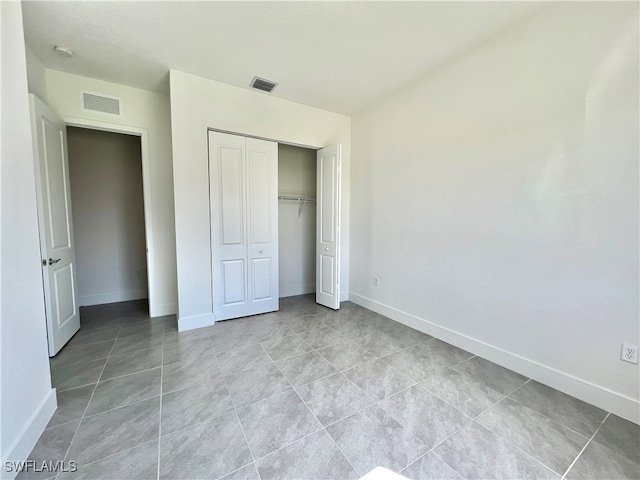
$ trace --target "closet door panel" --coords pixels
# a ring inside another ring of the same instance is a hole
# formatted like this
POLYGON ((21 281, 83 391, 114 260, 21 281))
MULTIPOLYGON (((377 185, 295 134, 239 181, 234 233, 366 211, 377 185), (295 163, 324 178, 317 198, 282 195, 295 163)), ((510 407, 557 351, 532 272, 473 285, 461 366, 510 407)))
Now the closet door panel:
POLYGON ((249 283, 248 314, 264 313, 277 310, 279 305, 278 284, 278 211, 277 200, 278 182, 277 143, 254 139, 247 139, 246 148, 248 178, 247 182, 248 190, 247 198, 249 214, 247 220, 248 239, 249 283))
POLYGON ((220 320, 239 317, 247 315, 247 272, 246 191, 245 138, 214 132, 209 132, 209 158, 210 192, 212 270, 213 282, 213 311, 215 320, 220 320))

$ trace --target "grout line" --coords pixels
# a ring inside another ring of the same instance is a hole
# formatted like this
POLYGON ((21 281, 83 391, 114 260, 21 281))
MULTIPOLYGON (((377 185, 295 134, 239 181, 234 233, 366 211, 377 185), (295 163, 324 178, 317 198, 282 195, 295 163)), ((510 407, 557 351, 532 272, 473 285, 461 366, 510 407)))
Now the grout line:
POLYGON ((159 403, 158 422, 159 420, 158 429, 158 436, 157 471, 157 479, 160 480, 161 456, 161 450, 162 428, 162 415, 163 393, 164 360, 164 325, 163 327, 162 334, 160 367, 161 369, 160 382, 160 396, 159 403))
POLYGON ((565 480, 566 476, 570 471, 583 453, 593 440, 604 424, 611 414, 612 413, 607 413, 607 414, 593 434, 584 446, 577 455, 573 461, 569 466, 562 476, 562 480, 565 480))

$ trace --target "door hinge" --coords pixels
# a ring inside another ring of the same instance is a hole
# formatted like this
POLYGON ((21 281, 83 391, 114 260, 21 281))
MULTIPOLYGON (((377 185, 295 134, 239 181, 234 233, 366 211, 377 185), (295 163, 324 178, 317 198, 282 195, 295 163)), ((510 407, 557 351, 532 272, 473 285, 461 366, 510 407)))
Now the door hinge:
POLYGON ((47 265, 47 260, 45 259, 42 260, 42 265, 45 266, 47 265))

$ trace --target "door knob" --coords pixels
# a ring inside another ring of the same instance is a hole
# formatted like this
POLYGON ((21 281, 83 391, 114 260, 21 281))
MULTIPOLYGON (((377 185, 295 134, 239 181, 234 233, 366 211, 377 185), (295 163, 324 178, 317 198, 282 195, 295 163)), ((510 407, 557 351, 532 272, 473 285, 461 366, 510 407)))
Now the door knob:
POLYGON ((261 255, 264 251, 263 250, 259 250, 259 252, 261 255))
POLYGON ((49 258, 49 265, 52 265, 59 262, 61 259, 59 258, 54 260, 51 258, 49 258))
POLYGON ((325 247, 324 251, 325 249, 325 251, 329 251, 329 247, 325 247))

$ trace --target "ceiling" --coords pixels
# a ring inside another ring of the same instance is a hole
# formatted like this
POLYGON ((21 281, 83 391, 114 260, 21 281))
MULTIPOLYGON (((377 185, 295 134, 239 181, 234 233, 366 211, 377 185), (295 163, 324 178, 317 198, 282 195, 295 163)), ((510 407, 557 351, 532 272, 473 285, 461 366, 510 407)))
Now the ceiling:
POLYGON ((25 1, 23 7, 26 42, 45 67, 149 90, 168 92, 168 69, 174 69, 245 88, 256 75, 280 83, 270 95, 335 112, 350 115, 429 72, 449 58, 498 33, 531 13, 537 4, 518 2, 270 2, 229 2, 101 1, 97 2, 25 1), (77 54, 72 58, 65 58, 52 52, 55 45, 67 46, 77 54))

